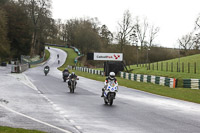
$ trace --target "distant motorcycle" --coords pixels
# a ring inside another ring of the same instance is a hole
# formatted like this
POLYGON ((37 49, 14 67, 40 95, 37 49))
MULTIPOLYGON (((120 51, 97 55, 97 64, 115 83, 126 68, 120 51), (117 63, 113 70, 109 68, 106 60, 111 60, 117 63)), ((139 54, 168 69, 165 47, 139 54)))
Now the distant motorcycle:
POLYGON ((118 84, 113 81, 110 81, 105 89, 104 95, 103 99, 104 97, 104 101, 107 106, 108 103, 111 107, 113 103, 114 98, 115 100, 116 92, 118 92, 118 84))
POLYGON ((63 80, 65 83, 68 78, 69 74, 69 72, 64 72, 63 75, 63 80))
POLYGON ((73 78, 69 80, 70 84, 69 89, 70 89, 70 93, 74 93, 74 91, 76 87, 76 80, 79 80, 79 78, 73 78))
POLYGON ((47 74, 48 74, 50 70, 49 66, 45 66, 44 69, 45 76, 47 76, 47 74))

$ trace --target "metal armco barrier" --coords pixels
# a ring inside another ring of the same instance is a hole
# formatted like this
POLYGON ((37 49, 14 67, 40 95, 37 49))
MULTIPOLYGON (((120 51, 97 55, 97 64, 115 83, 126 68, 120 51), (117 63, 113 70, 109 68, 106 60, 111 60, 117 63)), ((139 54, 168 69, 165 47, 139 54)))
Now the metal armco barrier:
POLYGON ((27 64, 13 65, 11 67, 11 73, 20 73, 25 71, 29 68, 29 64, 27 62, 27 64))
POLYGON ((196 89, 200 89, 200 79, 183 79, 183 87, 186 88, 196 89))
POLYGON ((139 82, 143 82, 157 84, 164 86, 167 86, 171 88, 175 88, 176 84, 176 79, 174 78, 161 77, 157 76, 149 75, 133 74, 133 73, 120 72, 120 77, 122 77, 122 78, 130 80, 139 82))
POLYGON ((21 64, 20 67, 20 73, 26 71, 28 68, 29 70, 29 64, 28 63, 26 64, 21 64))

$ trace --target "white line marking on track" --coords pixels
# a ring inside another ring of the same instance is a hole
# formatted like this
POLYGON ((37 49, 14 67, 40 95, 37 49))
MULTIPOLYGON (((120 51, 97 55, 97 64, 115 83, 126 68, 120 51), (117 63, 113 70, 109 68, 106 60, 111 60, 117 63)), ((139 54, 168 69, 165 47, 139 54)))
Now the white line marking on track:
POLYGON ((45 125, 56 129, 65 133, 73 133, 69 131, 55 126, 47 123, 34 118, 21 113, 13 110, 7 107, 0 104, 0 106, 4 108, 9 111, 19 115, 25 117, 34 121, 45 125))
POLYGON ((65 111, 60 111, 59 113, 62 115, 66 114, 65 113, 65 111))
POLYGON ((62 109, 59 107, 55 107, 55 110, 60 111, 62 109))
POLYGON ((74 120, 70 120, 69 119, 70 123, 75 123, 75 121, 74 120))
POLYGON ((80 130, 83 129, 79 126, 74 126, 78 129, 80 130))
POLYGON ((69 116, 68 115, 64 115, 64 117, 68 118, 69 116))

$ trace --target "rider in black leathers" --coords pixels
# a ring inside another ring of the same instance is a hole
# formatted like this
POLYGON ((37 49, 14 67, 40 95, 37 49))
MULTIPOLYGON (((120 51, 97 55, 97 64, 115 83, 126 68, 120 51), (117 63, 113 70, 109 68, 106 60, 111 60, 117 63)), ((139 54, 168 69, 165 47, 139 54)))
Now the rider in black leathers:
MULTIPOLYGON (((77 80, 77 75, 74 74, 76 73, 72 72, 69 77, 68 86, 71 86, 71 80, 72 78, 76 78, 77 80)), ((78 82, 75 82, 75 86, 77 83, 78 82)))
POLYGON ((67 79, 70 73, 68 69, 66 68, 65 68, 62 73, 63 73, 63 79, 66 75, 67 79))

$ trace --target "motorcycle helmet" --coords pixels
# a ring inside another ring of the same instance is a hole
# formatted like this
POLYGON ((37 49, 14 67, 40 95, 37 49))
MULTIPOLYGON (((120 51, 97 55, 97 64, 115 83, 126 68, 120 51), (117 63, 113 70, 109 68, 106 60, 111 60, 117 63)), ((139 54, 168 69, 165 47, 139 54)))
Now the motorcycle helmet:
POLYGON ((109 75, 110 79, 114 79, 115 77, 115 73, 114 72, 110 72, 109 75))
POLYGON ((68 69, 66 68, 63 70, 68 72, 68 69))
POLYGON ((73 76, 76 74, 73 72, 70 74, 73 76))

